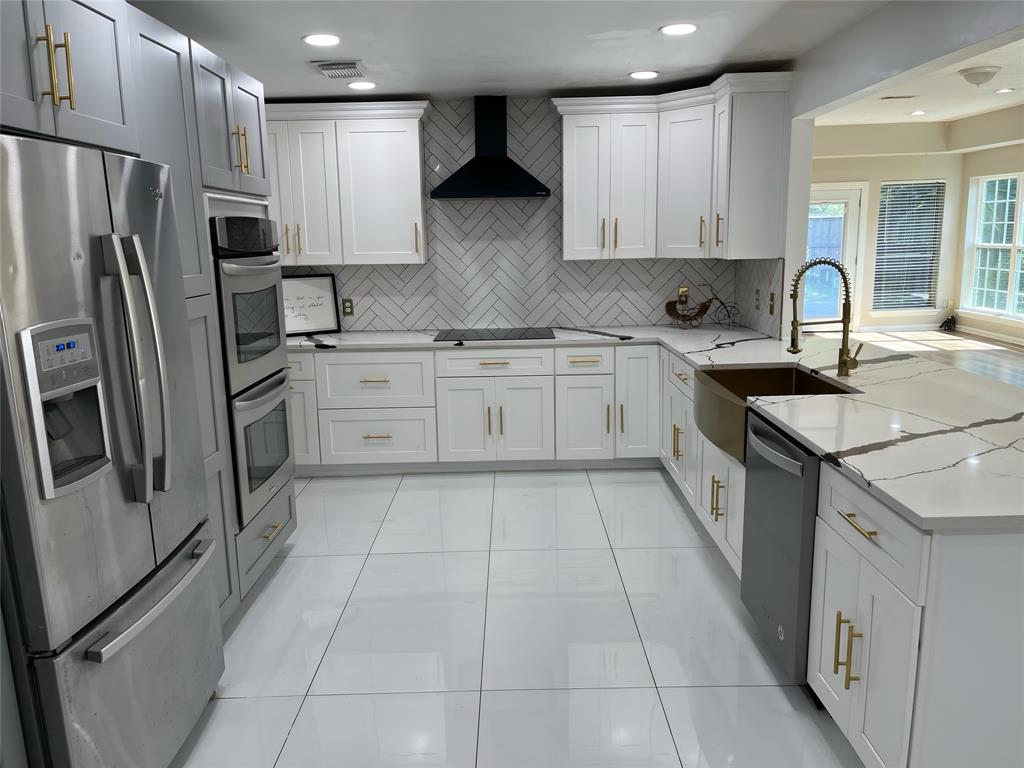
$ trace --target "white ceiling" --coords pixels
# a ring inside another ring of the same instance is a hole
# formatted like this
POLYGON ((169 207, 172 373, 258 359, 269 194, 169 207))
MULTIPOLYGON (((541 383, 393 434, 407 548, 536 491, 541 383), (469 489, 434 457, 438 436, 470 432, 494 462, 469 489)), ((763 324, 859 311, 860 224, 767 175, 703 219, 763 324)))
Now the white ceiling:
POLYGON ((1024 104, 1024 40, 1020 40, 948 66, 905 84, 875 93, 870 98, 852 103, 816 119, 816 125, 844 125, 925 122, 946 122, 1024 104), (989 83, 979 87, 969 84, 958 74, 959 70, 969 67, 994 65, 1003 67, 989 83), (885 101, 882 96, 911 95, 915 98, 885 101), (1016 88, 1011 94, 995 94, 996 90, 1005 87, 1016 88), (915 117, 909 114, 915 110, 924 110, 927 114, 915 117))
POLYGON ((758 62, 778 63, 793 59, 883 4, 858 0, 751 0, 690 2, 566 0, 373 1, 131 0, 135 5, 193 38, 264 83, 268 97, 341 97, 355 95, 343 82, 329 80, 307 67, 309 59, 361 59, 377 89, 362 97, 413 95, 446 98, 482 93, 563 94, 588 88, 645 93, 669 90, 673 81, 706 78, 741 63, 754 70, 758 62), (316 31, 336 33, 343 41, 336 47, 315 49, 301 42, 301 35, 316 31), (692 21, 700 27, 694 35, 671 38, 657 32, 664 23, 692 21), (628 79, 628 71, 653 68, 663 74, 658 80, 641 83, 628 79))

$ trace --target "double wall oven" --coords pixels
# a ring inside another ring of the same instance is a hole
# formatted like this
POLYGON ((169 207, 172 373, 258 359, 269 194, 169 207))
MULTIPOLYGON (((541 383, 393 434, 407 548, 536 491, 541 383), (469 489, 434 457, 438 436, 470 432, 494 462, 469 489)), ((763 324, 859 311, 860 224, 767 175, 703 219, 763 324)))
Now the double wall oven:
POLYGON ((290 426, 287 354, 281 278, 276 227, 273 221, 253 216, 219 216, 211 219, 211 242, 216 260, 226 375, 230 401, 236 486, 242 527, 249 523, 285 484, 293 478, 295 469, 290 426))

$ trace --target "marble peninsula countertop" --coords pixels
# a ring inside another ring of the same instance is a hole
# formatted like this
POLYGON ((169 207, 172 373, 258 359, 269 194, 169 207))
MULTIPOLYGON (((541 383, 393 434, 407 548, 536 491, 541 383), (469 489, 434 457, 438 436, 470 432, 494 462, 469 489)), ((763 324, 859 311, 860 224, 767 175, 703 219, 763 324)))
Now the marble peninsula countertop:
MULTIPOLYGON (((843 383, 860 391, 852 394, 752 397, 750 407, 871 492, 919 528, 927 531, 981 529, 1024 530, 1024 389, 908 353, 865 342, 858 366, 843 383)), ((662 326, 587 329, 634 337, 630 342, 574 330, 556 330, 556 339, 503 342, 468 342, 465 347, 495 348, 513 346, 583 346, 658 343, 698 367, 794 364, 831 379, 836 376, 838 339, 829 335, 805 335, 801 355, 787 353, 788 341, 768 337, 746 328, 710 326, 686 330, 662 326)), ((339 350, 442 349, 455 344, 433 342, 433 332, 398 331, 390 332, 348 332, 318 338, 339 350)), ((290 352, 313 348, 311 341, 290 338, 290 352)))

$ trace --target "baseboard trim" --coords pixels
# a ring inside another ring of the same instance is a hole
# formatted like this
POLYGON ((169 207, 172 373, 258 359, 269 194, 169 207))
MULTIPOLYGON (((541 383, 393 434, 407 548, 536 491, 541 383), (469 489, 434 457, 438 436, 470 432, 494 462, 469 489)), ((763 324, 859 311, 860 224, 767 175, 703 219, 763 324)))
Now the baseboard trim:
POLYGON ((487 462, 411 462, 405 463, 308 465, 296 467, 296 478, 348 477, 366 475, 463 473, 504 471, 610 470, 623 469, 657 469, 663 467, 658 457, 600 460, 563 460, 487 462))

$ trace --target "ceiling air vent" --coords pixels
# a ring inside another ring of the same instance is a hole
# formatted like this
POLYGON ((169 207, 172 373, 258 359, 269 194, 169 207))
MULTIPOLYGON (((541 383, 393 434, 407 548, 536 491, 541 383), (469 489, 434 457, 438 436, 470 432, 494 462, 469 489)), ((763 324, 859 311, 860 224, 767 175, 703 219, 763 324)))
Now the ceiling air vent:
POLYGON ((360 61, 341 61, 332 60, 328 61, 313 61, 309 62, 311 66, 327 78, 334 79, 361 79, 365 77, 365 72, 362 70, 360 61))

